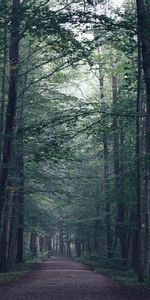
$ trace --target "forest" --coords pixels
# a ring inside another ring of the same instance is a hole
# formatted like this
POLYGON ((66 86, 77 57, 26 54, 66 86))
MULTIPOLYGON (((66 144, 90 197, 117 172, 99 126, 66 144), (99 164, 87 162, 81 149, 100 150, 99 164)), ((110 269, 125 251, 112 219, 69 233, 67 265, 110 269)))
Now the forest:
POLYGON ((0 0, 0 272, 8 271, 14 263, 24 263, 37 257, 43 258, 47 255, 75 257, 101 263, 105 266, 127 270, 133 270, 139 281, 147 280, 150 276, 150 0, 127 0, 121 1, 95 0, 0 0))

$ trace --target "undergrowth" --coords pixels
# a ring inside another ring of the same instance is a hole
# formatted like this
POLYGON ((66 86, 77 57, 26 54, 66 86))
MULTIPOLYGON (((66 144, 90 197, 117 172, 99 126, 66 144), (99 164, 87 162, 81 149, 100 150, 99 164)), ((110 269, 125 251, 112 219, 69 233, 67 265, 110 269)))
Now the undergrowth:
POLYGON ((44 253, 42 253, 36 257, 31 256, 27 255, 25 258, 25 262, 23 263, 16 263, 11 266, 8 271, 2 272, 0 274, 0 284, 2 283, 6 283, 13 280, 16 280, 24 276, 24 275, 32 270, 34 264, 39 263, 48 259, 46 254, 44 253))
POLYGON ((28 272, 32 270, 33 263, 25 263, 23 264, 16 264, 12 265, 8 272, 4 272, 0 273, 0 283, 3 283, 18 279, 23 276, 28 272))
POLYGON ((98 273, 100 273, 106 275, 110 277, 119 283, 130 286, 131 287, 138 287, 144 289, 150 289, 150 276, 148 279, 141 283, 138 282, 138 278, 134 271, 127 266, 123 266, 120 260, 116 258, 110 259, 111 260, 105 259, 101 259, 97 257, 89 256, 83 256, 79 258, 79 261, 86 264, 92 268, 98 273))

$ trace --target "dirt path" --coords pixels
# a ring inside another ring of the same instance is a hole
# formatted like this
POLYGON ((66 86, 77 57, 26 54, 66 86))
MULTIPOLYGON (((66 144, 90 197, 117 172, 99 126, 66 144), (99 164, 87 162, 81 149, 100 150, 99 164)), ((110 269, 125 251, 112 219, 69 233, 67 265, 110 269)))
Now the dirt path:
POLYGON ((0 300, 31 300, 35 299, 40 300, 139 300, 148 299, 148 297, 140 295, 138 291, 136 292, 131 291, 115 283, 110 279, 102 275, 100 275, 92 271, 87 267, 82 264, 66 258, 52 258, 49 262, 45 262, 37 265, 33 271, 22 278, 14 282, 0 286, 0 300))

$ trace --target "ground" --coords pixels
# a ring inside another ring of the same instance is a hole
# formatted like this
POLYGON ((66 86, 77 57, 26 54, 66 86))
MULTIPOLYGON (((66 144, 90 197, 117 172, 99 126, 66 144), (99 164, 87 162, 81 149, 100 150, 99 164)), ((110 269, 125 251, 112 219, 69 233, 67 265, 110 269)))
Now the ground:
POLYGON ((10 283, 0 285, 0 300, 31 300, 35 299, 40 300, 138 300, 149 299, 148 295, 143 296, 142 292, 126 288, 116 283, 109 278, 105 276, 98 274, 90 269, 86 266, 73 260, 66 258, 52 257, 49 262, 45 262, 35 265, 34 270, 23 277, 10 283))

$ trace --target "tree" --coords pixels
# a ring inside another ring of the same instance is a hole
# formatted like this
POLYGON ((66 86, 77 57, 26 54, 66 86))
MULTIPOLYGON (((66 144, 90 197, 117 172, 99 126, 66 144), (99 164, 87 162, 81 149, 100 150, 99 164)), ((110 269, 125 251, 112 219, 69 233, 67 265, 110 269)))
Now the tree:
POLYGON ((150 65, 149 61, 150 57, 149 58, 150 44, 150 37, 148 29, 149 27, 150 5, 148 2, 144 1, 140 1, 136 0, 137 8, 138 30, 138 36, 141 41, 142 47, 142 58, 143 64, 144 76, 146 87, 146 95, 147 99, 146 104, 146 142, 145 147, 146 163, 145 178, 146 182, 145 186, 146 192, 145 190, 146 214, 146 235, 145 240, 146 238, 145 251, 145 275, 148 276, 149 263, 150 243, 150 222, 149 218, 150 218, 149 212, 150 194, 150 165, 149 161, 150 157, 150 106, 150 65))
MULTIPOLYGON (((14 134, 14 124, 16 111, 17 97, 17 84, 18 76, 19 54, 19 43, 20 21, 20 0, 15 0, 12 2, 12 6, 11 29, 10 37, 9 56, 10 65, 9 84, 9 89, 7 109, 6 113, 6 117, 5 134, 4 139, 3 156, 1 166, 1 174, 0 197, 0 222, 2 225, 2 219, 7 192, 8 169, 12 152, 12 141, 14 134)), ((2 259, 3 253, 1 252, 1 267, 6 263, 2 259)), ((3 231, 3 226, 2 229, 3 231)))

